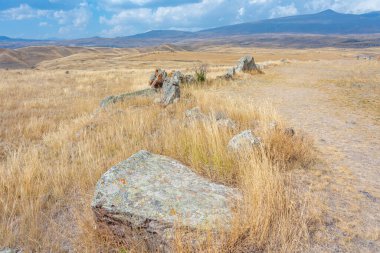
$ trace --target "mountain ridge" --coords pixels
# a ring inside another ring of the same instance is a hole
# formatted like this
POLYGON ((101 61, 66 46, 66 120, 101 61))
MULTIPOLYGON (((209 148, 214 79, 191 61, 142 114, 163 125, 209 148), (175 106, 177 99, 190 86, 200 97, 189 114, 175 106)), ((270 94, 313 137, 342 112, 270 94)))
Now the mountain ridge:
POLYGON ((0 47, 7 48, 14 48, 37 45, 76 46, 122 47, 146 47, 197 39, 213 39, 221 37, 256 35, 263 34, 297 34, 344 35, 355 34, 359 35, 366 34, 380 34, 380 11, 376 11, 362 14, 343 14, 330 9, 314 14, 307 14, 269 19, 230 25, 206 29, 194 32, 175 30, 153 30, 146 32, 132 35, 113 38, 103 38, 99 37, 85 38, 66 40, 41 40, 15 39, 4 36, 0 36, 0 47))

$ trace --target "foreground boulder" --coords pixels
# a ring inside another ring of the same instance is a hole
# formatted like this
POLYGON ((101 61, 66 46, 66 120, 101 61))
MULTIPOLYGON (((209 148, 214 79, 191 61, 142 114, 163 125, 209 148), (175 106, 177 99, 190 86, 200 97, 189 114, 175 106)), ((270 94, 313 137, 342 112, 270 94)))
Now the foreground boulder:
MULTIPOLYGON (((217 228, 216 224, 221 224, 223 228, 229 229, 232 216, 231 208, 234 200, 240 199, 240 194, 237 190, 218 184, 213 183, 197 175, 181 163, 168 157, 158 155, 145 151, 140 151, 112 168, 102 175, 96 186, 95 195, 92 202, 92 207, 99 227, 108 227, 114 234, 127 243, 134 238, 145 242, 150 252, 172 252, 171 245, 173 240, 174 226, 185 228, 188 234, 193 230, 217 228)), ((196 245, 196 237, 191 237, 196 245)))
POLYGON ((167 77, 164 82, 162 90, 162 98, 161 103, 166 106, 172 103, 173 103, 180 98, 180 93, 179 80, 177 76, 172 76, 174 77, 167 77))
POLYGON ((150 88, 146 89, 134 92, 121 94, 119 95, 113 96, 109 96, 104 99, 100 102, 100 107, 103 108, 104 108, 111 104, 115 104, 116 103, 125 101, 125 100, 137 97, 148 97, 156 95, 158 91, 155 89, 150 88))
POLYGON ((242 57, 239 61, 237 66, 235 69, 236 72, 245 72, 260 71, 255 62, 253 57, 249 55, 242 57))
POLYGON ((260 138, 255 136, 251 130, 246 130, 235 136, 229 141, 228 145, 228 149, 231 151, 240 151, 240 150, 252 148, 256 146, 260 145, 261 141, 260 138))

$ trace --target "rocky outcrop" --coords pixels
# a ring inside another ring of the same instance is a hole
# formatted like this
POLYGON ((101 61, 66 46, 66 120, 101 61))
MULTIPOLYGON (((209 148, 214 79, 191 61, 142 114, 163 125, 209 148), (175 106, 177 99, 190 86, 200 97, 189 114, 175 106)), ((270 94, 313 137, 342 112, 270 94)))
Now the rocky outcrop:
MULTIPOLYGON (((172 252, 171 246, 175 225, 180 228, 186 228, 187 233, 211 229, 229 229, 232 216, 231 210, 235 201, 241 198, 240 193, 235 189, 211 182, 197 175, 184 165, 177 161, 165 156, 153 154, 147 151, 141 151, 108 170, 97 183, 94 197, 92 203, 92 208, 99 226, 108 228, 124 242, 134 239, 145 242, 150 252, 172 252)), ((197 244, 196 237, 191 237, 192 241, 197 244)))
POLYGON ((181 85, 182 84, 190 84, 195 83, 195 79, 194 76, 188 74, 186 75, 183 74, 179 71, 174 71, 172 74, 173 77, 177 77, 181 85))
POLYGON ((236 72, 246 72, 259 71, 258 67, 256 65, 253 57, 249 55, 247 55, 243 57, 239 60, 237 67, 235 69, 236 72))
POLYGON ((149 81, 149 85, 153 88, 158 89, 158 88, 162 88, 165 78, 166 80, 167 74, 165 70, 157 69, 156 69, 154 73, 151 76, 149 81))
POLYGON ((179 80, 177 76, 172 76, 174 77, 167 77, 164 82, 162 90, 162 96, 161 103, 166 106, 174 102, 180 98, 180 91, 179 80))
POLYGON ((257 137, 253 134, 252 130, 246 130, 233 137, 229 142, 228 144, 228 148, 230 151, 234 151, 234 152, 246 149, 249 149, 254 147, 260 145, 261 141, 259 137, 257 137))
POLYGON ((113 96, 109 96, 104 99, 100 102, 100 107, 103 108, 104 108, 111 104, 115 104, 116 103, 125 101, 125 100, 137 97, 148 97, 156 95, 158 91, 156 89, 148 88, 150 89, 146 89, 134 92, 121 94, 119 95, 113 96))
POLYGON ((218 78, 216 79, 232 80, 234 76, 236 73, 234 66, 233 68, 228 69, 226 73, 224 75, 216 77, 218 78))

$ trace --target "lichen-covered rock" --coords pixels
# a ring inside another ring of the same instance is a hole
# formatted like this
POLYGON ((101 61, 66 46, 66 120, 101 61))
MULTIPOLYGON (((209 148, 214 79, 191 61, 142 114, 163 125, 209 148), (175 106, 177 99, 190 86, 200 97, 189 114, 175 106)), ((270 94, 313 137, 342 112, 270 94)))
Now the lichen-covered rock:
POLYGON ((177 76, 172 76, 174 77, 167 77, 164 82, 163 86, 162 97, 161 103, 166 106, 173 103, 175 100, 180 98, 180 93, 179 80, 177 76))
POLYGON ((206 119, 207 117, 206 115, 202 113, 199 107, 194 107, 194 108, 187 110, 186 110, 185 114, 186 118, 193 119, 195 119, 199 120, 206 119))
POLYGON ((259 137, 257 137, 253 134, 252 130, 246 130, 233 137, 229 142, 228 145, 228 149, 232 151, 240 151, 240 150, 254 147, 258 145, 260 145, 261 141, 259 137))
POLYGON ((22 251, 18 249, 6 248, 2 248, 4 249, 0 249, 0 253, 21 253, 22 251))
POLYGON ((228 69, 226 73, 224 75, 216 77, 219 79, 230 80, 232 80, 234 76, 236 73, 234 66, 233 68, 228 69))
POLYGON ((228 118, 222 118, 224 119, 220 119, 216 121, 217 125, 221 127, 224 127, 232 129, 236 129, 236 123, 232 120, 228 118))
POLYGON ((148 97, 156 95, 158 91, 156 89, 148 88, 150 89, 146 89, 134 92, 121 94, 119 95, 113 96, 109 96, 104 99, 100 102, 100 107, 103 108, 107 107, 108 105, 113 104, 120 102, 122 102, 128 99, 130 99, 136 97, 148 97))
POLYGON ((173 77, 177 77, 181 85, 182 84, 191 84, 195 82, 195 80, 194 76, 190 75, 189 74, 185 75, 179 71, 174 71, 171 76, 173 77))
POLYGON ((172 252, 170 246, 173 239, 174 226, 180 226, 191 231, 202 231, 202 229, 220 229, 219 225, 226 229, 230 228, 232 213, 231 209, 236 201, 241 198, 240 193, 235 189, 211 182, 197 175, 181 163, 168 157, 154 154, 143 150, 135 154, 126 160, 113 167, 102 175, 96 186, 95 195, 92 202, 92 207, 99 227, 105 226, 122 240, 126 241, 137 238, 141 241, 145 241, 146 245, 151 252, 172 252))
POLYGON ((258 67, 256 65, 253 57, 249 55, 242 57, 239 61, 237 66, 235 70, 237 71, 235 72, 244 72, 259 71, 258 67))

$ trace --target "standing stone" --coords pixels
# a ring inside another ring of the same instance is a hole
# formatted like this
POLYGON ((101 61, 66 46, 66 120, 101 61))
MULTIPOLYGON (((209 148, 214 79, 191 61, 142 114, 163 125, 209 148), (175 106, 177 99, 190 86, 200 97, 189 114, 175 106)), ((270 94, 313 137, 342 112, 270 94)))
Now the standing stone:
POLYGON ((252 132, 251 130, 246 130, 235 136, 229 141, 228 145, 228 149, 232 151, 239 151, 246 148, 251 148, 255 146, 260 145, 261 141, 260 138, 256 137, 252 132))
POLYGON ((162 88, 165 78, 166 80, 167 74, 165 70, 157 69, 156 69, 154 73, 150 76, 149 83, 149 85, 153 88, 157 89, 162 88))
POLYGON ((166 106, 174 102, 175 99, 179 99, 180 97, 180 93, 179 80, 177 76, 172 76, 174 77, 167 77, 164 82, 163 87, 163 91, 161 103, 166 106))
POLYGON ((237 66, 235 70, 237 71, 235 72, 244 72, 257 71, 259 70, 255 63, 254 59, 252 56, 249 55, 242 57, 239 61, 237 66))
POLYGON ((107 227, 124 242, 134 239, 145 242, 150 252, 173 252, 171 245, 175 228, 185 228, 193 243, 197 246, 197 237, 191 236, 192 232, 210 229, 217 231, 224 229, 228 230, 231 226, 232 210, 235 201, 241 199, 241 194, 235 189, 211 182, 199 176, 179 162, 168 157, 158 155, 142 150, 112 168, 102 175, 96 186, 95 194, 92 203, 92 207, 99 227, 107 227))

